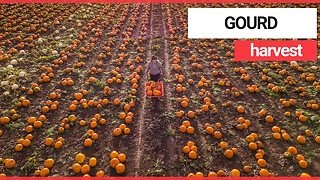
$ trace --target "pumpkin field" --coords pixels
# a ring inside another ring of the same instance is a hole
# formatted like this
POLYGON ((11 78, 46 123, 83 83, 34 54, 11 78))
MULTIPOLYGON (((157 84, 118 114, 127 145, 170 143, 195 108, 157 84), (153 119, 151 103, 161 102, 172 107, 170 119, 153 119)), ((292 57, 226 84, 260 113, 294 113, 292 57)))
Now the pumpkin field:
MULTIPOLYGON (((319 4, 235 4, 231 3, 173 4, 36 4, 14 4, 0 4, 0 169, 0 176, 52 176, 56 177, 109 176, 220 176, 320 176, 320 81, 320 61, 279 61, 275 62, 257 61, 244 61, 238 62, 234 60, 234 39, 188 39, 188 8, 317 8, 319 20, 319 4), (157 56, 162 65, 163 74, 159 77, 163 87, 163 95, 158 87, 150 81, 145 73, 148 63, 152 56, 157 56), (154 95, 161 95, 156 103, 146 95, 147 81, 154 95)), ((320 35, 320 24, 318 20, 318 38, 320 35)), ((318 41, 318 56, 320 46, 318 41)))

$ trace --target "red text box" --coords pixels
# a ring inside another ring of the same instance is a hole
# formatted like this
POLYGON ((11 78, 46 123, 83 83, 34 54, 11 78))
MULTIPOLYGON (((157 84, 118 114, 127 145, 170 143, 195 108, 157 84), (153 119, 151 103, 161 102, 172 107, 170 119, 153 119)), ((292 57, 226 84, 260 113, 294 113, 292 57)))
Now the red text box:
POLYGON ((312 41, 308 40, 290 41, 269 41, 235 41, 234 53, 235 61, 317 61, 317 41, 312 40, 312 41))

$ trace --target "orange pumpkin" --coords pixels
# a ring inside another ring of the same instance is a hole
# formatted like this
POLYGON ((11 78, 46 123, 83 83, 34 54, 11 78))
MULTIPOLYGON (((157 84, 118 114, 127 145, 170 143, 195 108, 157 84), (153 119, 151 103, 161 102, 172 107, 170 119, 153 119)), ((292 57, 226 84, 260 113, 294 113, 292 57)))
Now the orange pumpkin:
POLYGON ((120 128, 117 128, 113 130, 113 134, 116 136, 120 136, 122 131, 120 128))
POLYGON ((240 106, 237 107, 237 111, 240 113, 243 113, 245 109, 244 108, 244 107, 240 105, 240 106))
POLYGON ((92 144, 93 143, 91 139, 90 140, 89 138, 85 140, 84 143, 85 148, 86 147, 90 147, 92 144))
POLYGON ((3 124, 8 124, 10 122, 10 118, 8 117, 2 117, 0 121, 2 125, 3 124))
POLYGON ((225 157, 229 159, 233 157, 233 155, 234 155, 232 150, 229 149, 225 151, 225 157))
POLYGON ((119 105, 120 103, 120 99, 116 98, 117 99, 114 99, 113 103, 114 101, 114 105, 119 105))
POLYGON ((181 104, 181 106, 185 108, 188 107, 188 102, 184 101, 182 101, 181 104))

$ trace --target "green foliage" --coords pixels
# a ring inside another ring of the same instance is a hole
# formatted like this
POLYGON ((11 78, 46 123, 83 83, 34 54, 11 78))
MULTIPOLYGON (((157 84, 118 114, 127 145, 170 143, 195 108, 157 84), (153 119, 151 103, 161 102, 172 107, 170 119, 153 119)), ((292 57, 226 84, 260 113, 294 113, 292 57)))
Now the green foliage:
POLYGON ((169 135, 174 136, 175 135, 175 131, 173 130, 166 129, 164 132, 164 133, 167 137, 169 135))
POLYGON ((153 45, 151 49, 157 51, 158 51, 162 48, 158 45, 153 45))
POLYGON ((102 89, 107 85, 104 81, 100 80, 97 79, 95 82, 95 84, 94 84, 97 88, 102 89))
POLYGON ((269 76, 274 80, 279 83, 282 81, 279 79, 283 79, 283 77, 279 74, 274 73, 272 72, 268 72, 267 75, 269 76))
POLYGON ((164 171, 165 166, 163 164, 161 159, 157 159, 156 163, 152 166, 156 169, 152 170, 148 169, 147 174, 147 176, 165 176, 164 171))
POLYGON ((296 109, 296 111, 299 111, 303 113, 303 116, 304 114, 307 118, 307 123, 311 124, 312 125, 317 128, 318 128, 317 132, 318 131, 320 130, 320 117, 317 115, 313 113, 311 113, 302 109, 296 109))
POLYGON ((38 166, 38 163, 36 157, 39 154, 35 153, 33 154, 34 156, 28 159, 28 161, 19 169, 25 173, 25 176, 27 176, 28 172, 32 172, 35 171, 38 166))
POLYGON ((54 126, 50 128, 46 131, 42 133, 44 134, 42 135, 46 135, 45 139, 46 138, 47 138, 53 135, 54 135, 55 131, 56 133, 55 128, 57 126, 54 126))
POLYGON ((314 97, 315 96, 318 94, 319 94, 319 90, 318 90, 313 86, 309 86, 305 87, 305 92, 306 90, 307 94, 314 97))
POLYGON ((14 131, 19 130, 17 129, 21 127, 24 126, 24 123, 20 122, 13 122, 8 124, 7 124, 3 127, 10 129, 12 131, 14 131))

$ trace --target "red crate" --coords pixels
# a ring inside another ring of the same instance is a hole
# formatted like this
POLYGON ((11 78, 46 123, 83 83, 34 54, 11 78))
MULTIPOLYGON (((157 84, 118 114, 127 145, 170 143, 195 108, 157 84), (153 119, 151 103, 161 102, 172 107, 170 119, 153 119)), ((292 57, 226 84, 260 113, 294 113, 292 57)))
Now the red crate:
MULTIPOLYGON (((161 95, 159 96, 148 96, 147 94, 147 90, 144 92, 146 92, 146 96, 149 97, 162 97, 164 94, 163 90, 163 86, 162 82, 156 82, 155 81, 156 85, 160 85, 161 89, 160 88, 161 95)), ((146 88, 149 84, 148 81, 147 83, 146 81, 146 88)))

